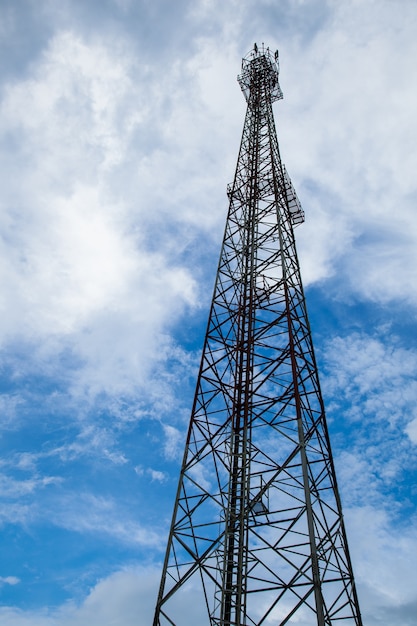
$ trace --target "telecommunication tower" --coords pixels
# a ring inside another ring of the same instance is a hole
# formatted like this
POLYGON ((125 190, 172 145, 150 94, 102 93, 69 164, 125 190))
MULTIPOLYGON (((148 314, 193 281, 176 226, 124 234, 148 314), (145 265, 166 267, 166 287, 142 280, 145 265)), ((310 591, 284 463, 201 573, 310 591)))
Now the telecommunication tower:
POLYGON ((283 97, 278 80, 278 53, 256 46, 242 61, 242 70, 238 80, 248 104, 234 181, 227 190, 230 203, 207 329, 153 625, 158 626, 189 626, 193 615, 198 614, 198 626, 253 626, 362 624, 349 553, 296 250, 293 229, 304 220, 304 213, 280 156, 271 103, 283 97))

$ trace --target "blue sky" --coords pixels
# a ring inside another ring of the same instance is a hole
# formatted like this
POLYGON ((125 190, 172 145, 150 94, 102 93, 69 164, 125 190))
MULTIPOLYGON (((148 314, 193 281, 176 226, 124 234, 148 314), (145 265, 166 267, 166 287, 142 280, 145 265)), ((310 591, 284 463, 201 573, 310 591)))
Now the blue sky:
MULTIPOLYGON (((192 0, 59 0, 0 0, 0 372, 0 523, 0 622, 6 626, 149 626, 153 611, 227 206, 226 187, 233 177, 246 105, 236 80, 242 58, 257 41, 280 51, 283 100, 274 106, 281 152, 306 214, 306 222, 296 231, 298 247, 364 623, 370 626, 412 626, 417 610, 416 448, 417 444, 417 152, 417 6, 414 1, 366 0, 192 0)), ((186 607, 183 626, 192 626, 192 617, 186 607)))

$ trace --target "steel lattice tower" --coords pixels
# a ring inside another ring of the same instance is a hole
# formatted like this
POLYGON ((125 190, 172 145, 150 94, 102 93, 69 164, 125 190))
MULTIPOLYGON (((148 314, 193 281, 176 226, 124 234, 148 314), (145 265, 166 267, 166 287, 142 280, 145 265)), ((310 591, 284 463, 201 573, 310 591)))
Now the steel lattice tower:
POLYGON ((280 156, 271 103, 282 98, 278 77, 278 54, 256 46, 243 60, 239 82, 248 104, 234 181, 227 189, 230 203, 199 374, 153 626, 189 626, 189 608, 200 610, 197 626, 250 626, 362 624, 349 554, 295 244, 293 228, 305 219, 299 202, 280 156))

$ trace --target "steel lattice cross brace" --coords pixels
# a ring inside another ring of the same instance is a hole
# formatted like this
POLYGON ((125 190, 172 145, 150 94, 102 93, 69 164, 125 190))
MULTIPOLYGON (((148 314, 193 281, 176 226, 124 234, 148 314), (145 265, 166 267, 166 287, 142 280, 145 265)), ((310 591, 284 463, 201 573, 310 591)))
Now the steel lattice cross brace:
POLYGON ((283 97, 278 82, 278 54, 256 46, 243 61, 242 72, 238 79, 247 100, 247 110, 234 181, 227 189, 230 203, 180 478, 153 626, 187 626, 188 603, 198 616, 198 626, 218 626, 343 624, 362 625, 345 532, 296 250, 293 229, 305 217, 287 173, 281 162, 271 103, 283 97))

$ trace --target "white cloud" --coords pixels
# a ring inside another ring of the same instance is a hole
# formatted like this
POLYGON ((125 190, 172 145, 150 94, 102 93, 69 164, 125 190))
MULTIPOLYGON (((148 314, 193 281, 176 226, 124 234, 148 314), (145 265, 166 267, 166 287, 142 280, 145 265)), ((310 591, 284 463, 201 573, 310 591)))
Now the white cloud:
POLYGON ((0 395, 0 405, 1 425, 3 429, 14 429, 16 424, 16 417, 18 413, 19 407, 22 405, 23 401, 19 396, 12 394, 4 393, 0 395))
POLYGON ((411 482, 415 466, 415 450, 412 445, 417 388, 415 377, 417 369, 417 354, 414 348, 404 346, 388 327, 375 329, 372 335, 357 333, 329 340, 321 357, 325 375, 322 379, 338 480, 342 497, 349 541, 364 622, 373 626, 386 625, 388 615, 390 623, 411 626, 415 619, 416 595, 414 581, 417 574, 415 560, 412 556, 417 550, 417 530, 411 512, 414 508, 411 482))
POLYGON ((152 482, 158 482, 163 483, 167 481, 168 477, 166 473, 162 471, 149 468, 146 469, 139 465, 134 468, 135 473, 139 476, 143 476, 146 474, 150 477, 152 482))
POLYGON ((328 375, 326 382, 331 393, 337 392, 341 401, 348 399, 353 404, 351 417, 358 416, 358 411, 393 424, 398 419, 407 420, 417 398, 417 385, 415 379, 417 364, 417 352, 412 348, 404 347, 398 338, 388 330, 377 331, 372 335, 364 333, 354 333, 345 337, 336 337, 326 343, 324 354, 326 371, 328 375))
POLYGON ((417 444, 417 417, 416 417, 410 422, 409 422, 405 429, 406 432, 410 439, 413 443, 417 444))
POLYGON ((385 626, 389 614, 391 623, 412 626, 415 620, 415 608, 417 601, 415 582, 417 574, 417 562, 413 556, 417 551, 417 527, 413 524, 399 525, 394 515, 387 510, 380 509, 370 506, 345 510, 350 548, 354 564, 364 622, 370 626, 385 626))
POLYGON ((5 584, 7 584, 13 586, 18 584, 19 582, 20 584, 20 579, 14 576, 7 576, 5 577, 0 577, 0 585, 5 584))
POLYGON ((23 502, 14 503, 9 501, 3 501, 0 506, 0 526, 4 526, 6 524, 25 524, 31 517, 31 507, 23 502))
POLYGON ((50 523, 60 528, 86 535, 92 533, 97 536, 119 542, 125 545, 146 547, 161 548, 161 538, 156 530, 133 518, 132 513, 121 501, 111 497, 98 496, 91 493, 77 493, 68 491, 56 495, 53 506, 49 507, 47 511, 37 510, 38 519, 42 520, 46 514, 50 523))
MULTIPOLYGON (((349 429, 341 441, 339 433, 333 443, 338 444, 336 465, 345 500, 350 505, 356 505, 362 501, 365 492, 369 502, 388 507, 387 490, 397 489, 414 464, 413 435, 417 389, 415 374, 417 370, 417 352, 411 348, 404 348, 396 337, 384 330, 372 336, 356 333, 343 338, 337 337, 327 342, 323 356, 323 375, 322 380, 330 427, 337 435, 347 424, 349 429)), ((405 506, 406 502, 390 500, 390 506, 399 511, 405 506)))
POLYGON ((415 304, 417 219, 414 212, 416 156, 411 144, 417 133, 414 111, 417 107, 416 70, 413 60, 417 53, 415 36, 416 12, 412 3, 406 1, 399 12, 390 2, 330 3, 331 11, 310 44, 294 37, 284 40, 281 48, 285 99, 276 107, 284 159, 293 177, 306 213, 306 223, 297 233, 306 282, 323 279, 337 269, 342 291, 355 291, 363 297, 378 301, 405 298, 415 304))
POLYGON ((176 428, 168 424, 164 424, 163 428, 165 437, 164 452, 167 459, 180 459, 183 451, 184 443, 185 439, 184 434, 176 428))
POLYGON ((113 431, 109 428, 105 428, 101 427, 96 424, 87 422, 79 424, 79 434, 75 436, 71 442, 57 447, 53 447, 46 452, 40 453, 36 456, 39 458, 45 458, 58 457, 65 462, 72 461, 81 457, 88 457, 96 459, 105 459, 115 465, 124 465, 127 461, 125 455, 118 450, 116 437, 113 431))
MULTIPOLYGON (((141 193, 141 182, 117 198, 110 192, 108 182, 112 175, 116 190, 118 168, 133 158, 139 162, 147 150, 146 142, 130 152, 133 139, 145 128, 143 121, 150 113, 144 93, 149 87, 146 68, 139 68, 116 41, 111 51, 101 42, 87 44, 71 32, 56 35, 38 63, 34 64, 31 77, 8 86, 3 97, 1 131, 4 146, 1 155, 7 173, 3 191, 1 296, 3 300, 2 341, 23 340, 35 342, 35 357, 46 365, 64 350, 72 352, 75 358, 84 363, 73 388, 82 387, 93 395, 105 388, 108 393, 140 383, 157 354, 161 355, 170 343, 163 332, 185 306, 194 303, 195 284, 189 271, 180 265, 172 250, 154 247, 148 237, 157 235, 162 207, 141 193), (155 219, 154 234, 139 231, 137 225, 138 214, 149 213, 144 222, 155 219), (14 145, 13 158, 9 159, 10 145, 14 145), (138 86, 130 76, 134 71, 138 86)), ((152 171, 154 186, 158 172, 152 171)))
MULTIPOLYGON (((160 568, 151 567, 126 568, 98 582, 81 604, 77 606, 73 603, 66 604, 56 610, 42 611, 18 611, 10 607, 0 608, 1 623, 5 626, 83 626, 87 623, 91 626, 113 626, 118 623, 127 626, 148 626, 152 623, 160 578, 160 568)), ((180 606, 183 616, 181 624, 185 626, 193 626, 201 621, 201 611, 205 612, 205 607, 199 607, 192 600, 192 590, 190 590, 180 606)))
POLYGON ((164 472, 150 468, 147 471, 150 476, 152 481, 160 482, 162 483, 166 481, 167 479, 167 474, 164 472))
POLYGON ((8 607, 0 607, 0 616, 3 626, 82 626, 86 624, 93 626, 109 626, 122 623, 126 626, 148 626, 152 621, 158 582, 158 572, 153 568, 139 568, 119 571, 97 583, 80 606, 70 602, 55 610, 31 611, 21 611, 8 607))

